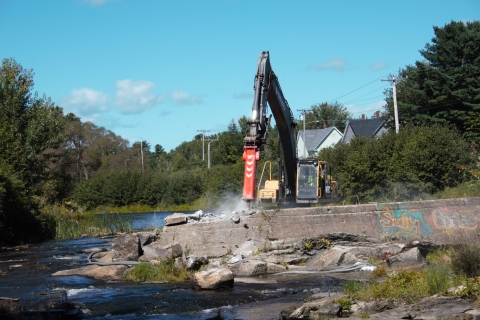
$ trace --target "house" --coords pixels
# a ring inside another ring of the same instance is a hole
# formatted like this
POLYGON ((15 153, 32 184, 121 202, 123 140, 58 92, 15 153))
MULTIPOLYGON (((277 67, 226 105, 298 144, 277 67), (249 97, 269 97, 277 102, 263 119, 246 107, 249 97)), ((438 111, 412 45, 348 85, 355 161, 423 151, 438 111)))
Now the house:
POLYGON ((341 132, 335 127, 325 127, 327 128, 319 129, 305 130, 305 141, 304 138, 304 130, 299 130, 297 136, 297 154, 299 158, 306 158, 313 155, 317 154, 321 149, 336 145, 341 140, 343 136, 341 132))
POLYGON ((361 119, 350 120, 347 122, 345 131, 342 138, 341 142, 349 143, 352 138, 357 137, 363 137, 380 136, 388 130, 384 126, 385 120, 379 117, 379 111, 377 111, 374 118, 370 119, 366 119, 364 114, 361 119))

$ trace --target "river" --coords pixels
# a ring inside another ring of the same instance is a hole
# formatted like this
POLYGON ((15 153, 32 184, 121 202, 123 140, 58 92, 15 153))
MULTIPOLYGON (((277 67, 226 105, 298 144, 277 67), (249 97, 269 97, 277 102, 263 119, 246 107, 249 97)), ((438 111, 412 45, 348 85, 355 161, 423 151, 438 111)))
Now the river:
MULTIPOLYGON (((84 266, 89 255, 83 252, 90 248, 111 248, 111 238, 83 238, 71 240, 53 240, 14 250, 7 250, 0 252, 0 297, 18 299, 18 301, 6 301, 18 310, 26 310, 47 308, 50 301, 66 301, 72 303, 81 310, 81 318, 99 319, 214 319, 220 311, 222 319, 277 319, 281 309, 272 310, 272 306, 279 303, 285 305, 301 301, 308 295, 313 293, 340 290, 340 282, 334 279, 316 276, 264 276, 236 279, 233 290, 223 291, 193 291, 188 283, 176 284, 136 283, 121 281, 100 281, 79 276, 51 276, 54 272, 71 268, 78 268, 84 266)), ((132 214, 134 231, 163 227, 163 218, 172 213, 144 213, 132 214)))

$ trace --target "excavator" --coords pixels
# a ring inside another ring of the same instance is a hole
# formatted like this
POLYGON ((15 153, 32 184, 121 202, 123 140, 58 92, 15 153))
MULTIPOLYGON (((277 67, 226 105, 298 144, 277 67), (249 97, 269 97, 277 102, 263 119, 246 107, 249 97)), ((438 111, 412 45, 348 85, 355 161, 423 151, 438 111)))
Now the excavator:
POLYGON ((242 199, 247 203, 249 209, 252 202, 256 202, 256 175, 257 163, 260 159, 260 152, 267 142, 269 125, 273 114, 278 131, 279 141, 284 156, 278 159, 278 180, 267 180, 264 189, 259 190, 260 201, 276 203, 281 207, 305 206, 321 202, 338 201, 337 184, 332 178, 329 165, 325 162, 314 159, 297 157, 296 146, 296 124, 291 110, 288 103, 283 94, 277 77, 273 71, 270 62, 269 51, 262 51, 258 59, 256 75, 254 81, 254 98, 251 117, 248 121, 249 131, 244 139, 244 151, 242 157, 245 163, 244 172, 244 182, 242 199), (272 114, 267 117, 267 102, 272 114))

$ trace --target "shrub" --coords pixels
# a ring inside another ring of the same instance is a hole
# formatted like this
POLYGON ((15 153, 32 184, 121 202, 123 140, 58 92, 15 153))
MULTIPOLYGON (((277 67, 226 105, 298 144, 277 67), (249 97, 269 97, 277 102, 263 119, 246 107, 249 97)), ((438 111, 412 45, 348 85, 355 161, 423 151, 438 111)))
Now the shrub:
POLYGON ((480 248, 474 244, 459 244, 452 256, 452 267, 455 273, 462 273, 469 277, 475 277, 480 276, 480 248))
POLYGON ((471 169, 475 164, 474 156, 470 151, 470 145, 462 139, 459 133, 446 127, 437 125, 429 127, 418 127, 404 126, 398 135, 393 131, 388 132, 378 138, 355 138, 348 144, 343 144, 334 148, 326 148, 320 152, 319 157, 332 165, 332 174, 339 184, 339 196, 351 203, 384 200, 391 200, 396 201, 411 200, 424 194, 433 194, 448 188, 453 188, 463 182, 471 180, 471 169))

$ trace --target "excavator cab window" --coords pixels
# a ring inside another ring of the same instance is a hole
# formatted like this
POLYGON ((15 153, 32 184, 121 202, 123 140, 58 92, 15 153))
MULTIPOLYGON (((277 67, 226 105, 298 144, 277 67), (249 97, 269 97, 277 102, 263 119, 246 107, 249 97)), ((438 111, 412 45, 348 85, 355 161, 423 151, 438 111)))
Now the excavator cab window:
POLYGON ((318 166, 315 164, 299 164, 298 168, 298 172, 297 195, 297 202, 306 202, 308 203, 317 201, 318 175, 318 166))

